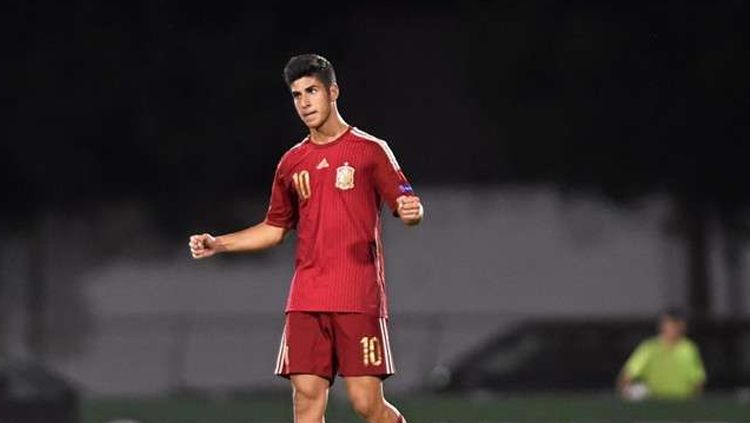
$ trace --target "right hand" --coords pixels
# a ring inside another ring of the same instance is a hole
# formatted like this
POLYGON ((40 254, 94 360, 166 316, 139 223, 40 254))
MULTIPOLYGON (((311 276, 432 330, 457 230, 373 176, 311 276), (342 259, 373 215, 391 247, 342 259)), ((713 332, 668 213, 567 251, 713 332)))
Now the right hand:
POLYGON ((219 245, 215 237, 209 234, 206 233, 198 235, 192 235, 190 238, 189 244, 192 256, 195 259, 201 259, 209 257, 219 252, 219 245))

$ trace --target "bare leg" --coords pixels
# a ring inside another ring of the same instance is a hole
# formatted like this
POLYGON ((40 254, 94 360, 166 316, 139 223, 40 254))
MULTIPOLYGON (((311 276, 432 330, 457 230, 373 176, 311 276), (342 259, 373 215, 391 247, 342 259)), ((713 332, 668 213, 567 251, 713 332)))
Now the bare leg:
POLYGON ((314 375, 299 374, 290 377, 293 389, 294 423, 325 423, 324 418, 328 396, 329 384, 327 379, 314 375))
POLYGON ((398 410, 392 405, 385 400, 383 393, 383 384, 380 378, 372 376, 358 376, 354 377, 345 377, 345 381, 348 395, 353 408, 367 423, 406 423, 398 410))

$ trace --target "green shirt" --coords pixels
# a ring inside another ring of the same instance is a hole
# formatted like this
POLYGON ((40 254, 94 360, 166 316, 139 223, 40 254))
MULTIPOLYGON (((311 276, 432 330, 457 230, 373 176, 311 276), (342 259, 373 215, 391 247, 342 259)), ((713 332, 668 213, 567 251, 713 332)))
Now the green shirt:
POLYGON ((671 347, 666 344, 657 336, 641 343, 626 362, 623 371, 629 378, 642 381, 647 387, 651 396, 658 398, 672 398, 681 399, 688 398, 694 395, 697 387, 705 381, 706 375, 698 349, 693 342, 686 338, 671 347))

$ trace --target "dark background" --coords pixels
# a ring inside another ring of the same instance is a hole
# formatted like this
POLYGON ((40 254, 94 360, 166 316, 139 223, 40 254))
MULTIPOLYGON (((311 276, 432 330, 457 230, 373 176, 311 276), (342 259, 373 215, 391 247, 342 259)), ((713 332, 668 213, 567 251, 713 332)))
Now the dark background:
MULTIPOLYGON (((266 192, 279 155, 304 136, 281 78, 281 69, 291 55, 317 51, 335 64, 343 91, 341 108, 347 121, 392 142, 415 185, 442 184, 480 185, 550 183, 564 190, 588 190, 624 203, 651 192, 664 192, 675 201, 677 226, 699 250, 704 222, 711 214, 745 238, 744 212, 749 193, 745 178, 749 66, 746 2, 588 2, 584 1, 429 3, 393 6, 380 3, 285 3, 260 5, 248 2, 199 3, 183 2, 17 2, 4 15, 11 33, 3 66, 7 76, 3 96, 7 111, 0 157, 5 200, 2 215, 25 226, 40 209, 70 210, 116 199, 137 198, 151 205, 161 227, 176 236, 184 234, 186 226, 205 220, 223 199, 252 192, 266 192)), ((699 268, 694 279, 706 279, 699 268)))
MULTIPOLYGON (((254 223, 226 206, 240 198, 266 198, 278 158, 307 134, 296 114, 280 73, 290 56, 314 51, 333 61, 342 91, 339 107, 346 121, 389 142, 416 189, 466 189, 480 197, 490 190, 511 187, 545 187, 564 197, 583 194, 626 211, 653 194, 669 202, 662 230, 684 245, 686 308, 695 319, 714 318, 714 278, 709 261, 717 253, 725 265, 730 317, 746 316, 744 258, 750 225, 747 212, 750 190, 747 183, 749 83, 750 67, 747 1, 590 2, 586 1, 422 2, 399 4, 384 2, 225 2, 143 1, 121 2, 81 1, 23 1, 3 5, 3 85, 0 99, 4 113, 0 146, 0 179, 3 189, 0 237, 30 239, 24 246, 29 255, 25 303, 29 329, 26 339, 31 351, 41 351, 49 336, 50 276, 38 269, 54 272, 44 239, 58 223, 91 218, 97 211, 134 203, 154 220, 153 230, 173 244, 182 244, 193 231, 225 232, 254 223), (711 241, 719 233, 721 248, 711 241)), ((120 254, 106 234, 88 238, 90 258, 81 260, 77 273, 120 254)), ((139 248, 148 242, 134 236, 125 250, 139 248)), ((72 321, 71 327, 87 328, 91 316, 72 321)), ((0 288, 11 279, 0 275, 0 288)), ((88 310, 76 301, 71 308, 88 310)))
POLYGON ((746 152, 748 65, 745 2, 498 2, 388 6, 380 3, 352 4, 261 5, 227 1, 214 5, 185 2, 77 2, 73 4, 40 1, 17 4, 5 15, 12 33, 3 66, 9 75, 3 95, 8 111, 2 154, 8 213, 133 195, 168 203, 263 189, 280 154, 304 135, 280 77, 282 67, 291 55, 316 51, 332 60, 344 91, 341 108, 349 121, 393 141, 416 183, 495 183, 552 181, 562 186, 585 186, 621 198, 658 189, 720 203, 743 205, 747 196, 742 171, 746 152))

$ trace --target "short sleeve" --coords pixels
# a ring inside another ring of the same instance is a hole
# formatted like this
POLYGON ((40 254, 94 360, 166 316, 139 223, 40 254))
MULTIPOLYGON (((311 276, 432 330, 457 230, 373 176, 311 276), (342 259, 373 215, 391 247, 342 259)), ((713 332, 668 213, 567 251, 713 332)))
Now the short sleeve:
POLYGON ((374 175, 375 185, 379 195, 388 206, 394 211, 397 209, 397 198, 401 196, 409 196, 414 195, 412 187, 401 169, 393 153, 387 143, 383 141, 378 141, 375 149, 374 158, 374 175))
POLYGON ((623 373, 628 377, 632 379, 637 379, 643 376, 644 372, 652 354, 652 350, 650 342, 646 341, 641 343, 631 355, 626 362, 623 369, 623 373))
POLYGON ((289 186, 285 183, 281 163, 280 163, 276 171, 272 187, 268 210, 266 216, 265 222, 269 225, 291 229, 296 227, 298 218, 297 201, 295 193, 290 190, 289 186))

